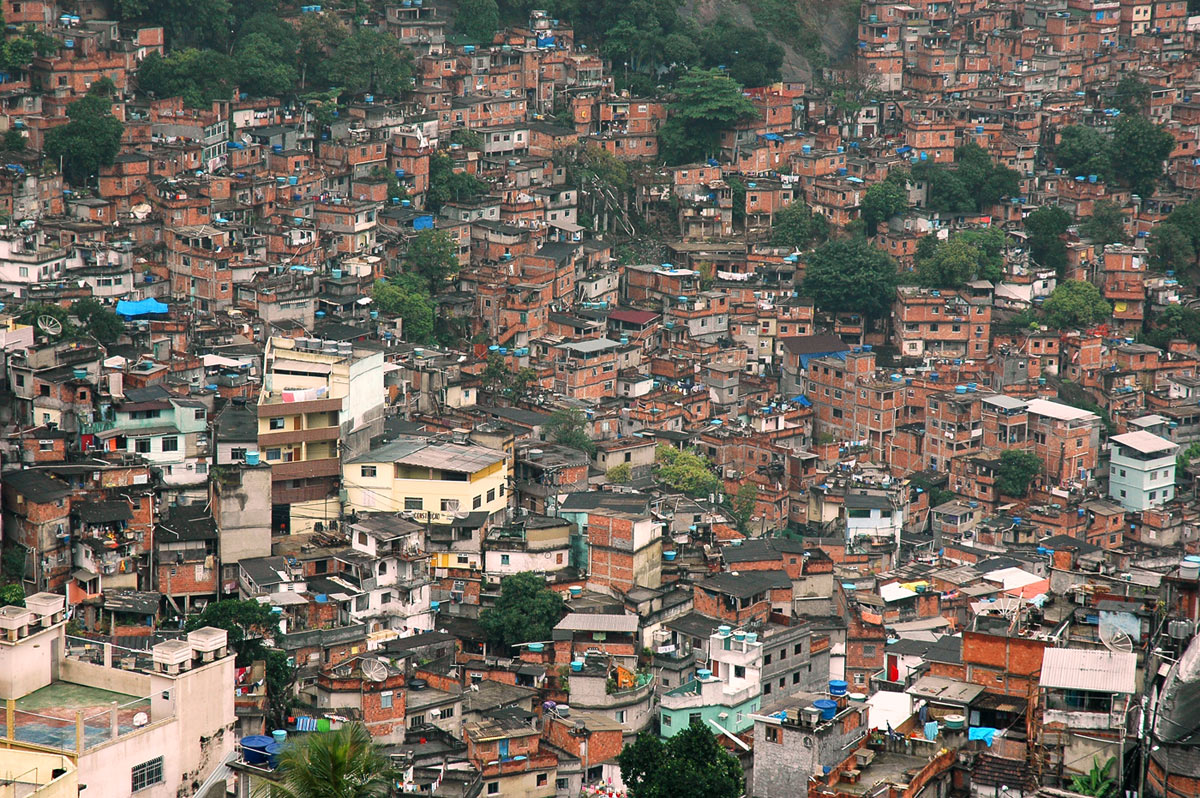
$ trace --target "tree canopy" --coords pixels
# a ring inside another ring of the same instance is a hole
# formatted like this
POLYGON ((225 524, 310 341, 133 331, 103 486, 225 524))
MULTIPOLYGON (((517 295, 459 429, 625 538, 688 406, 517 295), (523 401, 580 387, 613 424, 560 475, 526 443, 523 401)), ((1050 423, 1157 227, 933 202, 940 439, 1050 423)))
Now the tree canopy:
POLYGON ((1097 287, 1089 282, 1078 280, 1070 280, 1059 284, 1045 301, 1043 305, 1047 323, 1057 329, 1077 329, 1089 327, 1107 320, 1112 315, 1112 307, 1104 298, 1097 287))
POLYGON ((1021 498, 1027 495, 1030 484, 1042 471, 1042 462, 1034 453, 1015 449, 1009 449, 1002 452, 996 471, 996 485, 999 492, 1004 495, 1021 498))
POLYGON ((45 153, 48 158, 62 161, 64 177, 72 184, 84 185, 97 176, 101 167, 112 164, 120 149, 120 141, 125 126, 111 114, 112 103, 108 98, 90 94, 70 104, 67 109, 68 123, 53 128, 45 134, 45 153))
POLYGON ((1153 195, 1157 182, 1162 175, 1164 162, 1174 148, 1175 140, 1168 131, 1143 116, 1122 114, 1114 128, 1112 170, 1115 176, 1143 199, 1153 195))
POLYGON ((908 199, 902 177, 893 181, 893 175, 889 174, 885 180, 872 185, 864 192, 862 202, 862 215, 868 236, 876 235, 878 226, 897 214, 903 213, 908 208, 908 199))
POLYGON ((702 498, 718 492, 721 486, 720 480, 713 470, 713 465, 695 449, 681 450, 665 445, 656 447, 654 473, 656 480, 667 487, 695 498, 702 498))
POLYGON ((425 344, 432 343, 435 335, 435 306, 425 283, 419 276, 403 274, 376 281, 372 290, 372 300, 380 312, 402 317, 402 334, 405 341, 425 344))
POLYGON ((337 46, 329 60, 328 66, 330 80, 353 94, 370 93, 392 96, 397 96, 411 87, 412 66, 410 54, 393 35, 367 28, 359 28, 337 46))
POLYGON ((102 344, 113 344, 124 330, 124 324, 117 315, 94 298, 86 298, 77 301, 72 304, 70 312, 82 323, 86 332, 102 344))
POLYGON ((493 606, 480 612, 479 622, 490 644, 505 649, 499 653, 509 653, 508 649, 520 643, 546 641, 550 639, 552 629, 560 621, 565 603, 560 595, 547 587, 543 577, 530 571, 503 577, 500 586, 500 595, 493 606))
POLYGON ((1056 205, 1038 207, 1025 218, 1024 225, 1027 234, 1031 260, 1037 265, 1046 268, 1052 268, 1060 275, 1067 265, 1066 244, 1062 237, 1070 225, 1073 218, 1066 210, 1056 205))
POLYGON ((459 0, 455 18, 454 27, 456 31, 465 35, 476 41, 490 43, 499 25, 499 9, 496 0, 459 0))
POLYGON ((1080 233, 1098 247, 1102 247, 1109 244, 1126 242, 1128 238, 1125 232, 1125 216, 1120 206, 1110 201, 1099 201, 1094 204, 1092 215, 1083 222, 1080 227, 1080 233))
POLYGON ((1072 125, 1062 128, 1053 156, 1054 165, 1062 169, 1066 176, 1080 176, 1095 175, 1102 180, 1107 180, 1111 173, 1111 139, 1095 127, 1076 125, 1072 125))
POLYGON ((800 199, 796 199, 776 214, 772 226, 771 240, 773 244, 791 247, 800 250, 806 249, 814 243, 818 243, 826 239, 829 233, 829 223, 824 215, 813 212, 809 206, 800 199))
MULTIPOLYGON (((941 288, 958 288, 973 280, 982 279, 997 282, 1003 277, 1005 238, 1004 232, 998 228, 990 227, 982 230, 966 231, 955 234, 943 241, 935 241, 928 254, 923 255, 919 248, 914 277, 918 285, 941 288)), ((928 235, 922 242, 931 239, 928 235)))
POLYGON ((453 239, 443 230, 429 229, 418 232, 409 243, 404 258, 406 272, 417 276, 426 283, 429 295, 437 295, 457 273, 459 266, 457 251, 453 239))
POLYGON ((1195 263, 1196 259, 1196 252, 1191 239, 1182 228, 1174 224, 1164 222, 1157 225, 1151 232, 1149 237, 1148 248, 1152 264, 1162 271, 1181 270, 1195 263))
POLYGON ((587 418, 582 411, 575 409, 561 409, 553 412, 550 419, 542 426, 552 441, 558 444, 579 450, 591 456, 596 450, 596 446, 587 432, 587 418))
POLYGON ((437 212, 446 201, 468 201, 487 192, 489 187, 487 183, 468 173, 455 171, 453 159, 446 153, 435 153, 430 158, 429 184, 425 199, 427 208, 432 212, 437 212))
POLYGON ((669 107, 669 118, 659 131, 660 154, 669 164, 682 164, 700 161, 717 151, 720 132, 742 120, 757 115, 754 106, 743 94, 741 85, 728 75, 718 70, 691 69, 676 83, 674 100, 669 107))
POLYGON ((862 238, 850 238, 831 241, 813 252, 808 258, 803 285, 804 294, 813 298, 820 309, 835 313, 856 311, 870 318, 878 318, 885 314, 894 300, 894 289, 897 281, 896 266, 889 256, 862 238))
POLYGON ((690 726, 664 741, 655 735, 644 733, 624 748, 618 757, 622 777, 631 798, 738 798, 744 790, 744 772, 738 760, 717 742, 712 730, 694 720, 690 726))
POLYGON ((926 183, 926 204, 929 208, 952 213, 979 213, 1003 199, 1018 194, 1020 176, 1013 170, 993 162, 987 151, 975 144, 967 144, 956 149, 954 165, 923 161, 913 164, 912 178, 926 183))

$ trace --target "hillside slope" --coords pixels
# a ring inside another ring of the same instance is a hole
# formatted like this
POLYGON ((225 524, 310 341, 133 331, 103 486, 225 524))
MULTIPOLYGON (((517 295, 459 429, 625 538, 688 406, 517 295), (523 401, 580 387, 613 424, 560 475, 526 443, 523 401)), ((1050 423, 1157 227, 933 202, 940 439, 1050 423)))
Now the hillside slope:
MULTIPOLYGON (((725 13, 738 24, 758 28, 784 49, 782 76, 784 80, 808 81, 812 73, 812 68, 799 43, 787 35, 781 34, 770 13, 763 11, 772 4, 759 0, 685 0, 679 15, 693 19, 699 25, 705 25, 725 13)), ((819 34, 822 48, 830 63, 836 63, 852 51, 857 36, 858 0, 792 0, 801 20, 819 34)))

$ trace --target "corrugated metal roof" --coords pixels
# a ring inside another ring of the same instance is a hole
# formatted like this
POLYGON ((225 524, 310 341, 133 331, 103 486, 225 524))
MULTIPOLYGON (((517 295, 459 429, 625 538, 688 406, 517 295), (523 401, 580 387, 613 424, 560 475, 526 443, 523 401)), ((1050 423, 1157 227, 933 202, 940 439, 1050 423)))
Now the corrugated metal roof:
POLYGON ((1135 677, 1137 656, 1133 653, 1063 648, 1048 648, 1044 652, 1040 681, 1041 688, 1070 689, 1100 692, 1134 694, 1136 687, 1135 677))
POLYGON ((607 614, 577 613, 573 612, 567 614, 554 629, 568 631, 632 633, 637 632, 639 621, 638 616, 629 614, 607 614))

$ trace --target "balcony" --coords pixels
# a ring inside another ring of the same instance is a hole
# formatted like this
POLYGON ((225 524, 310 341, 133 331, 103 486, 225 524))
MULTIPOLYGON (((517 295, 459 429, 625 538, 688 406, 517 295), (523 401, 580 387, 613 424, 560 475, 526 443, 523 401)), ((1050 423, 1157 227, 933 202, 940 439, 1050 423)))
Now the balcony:
POLYGON ((340 476, 340 459, 335 457, 287 462, 278 462, 270 463, 272 470, 272 478, 274 482, 289 480, 314 478, 335 477, 340 476))

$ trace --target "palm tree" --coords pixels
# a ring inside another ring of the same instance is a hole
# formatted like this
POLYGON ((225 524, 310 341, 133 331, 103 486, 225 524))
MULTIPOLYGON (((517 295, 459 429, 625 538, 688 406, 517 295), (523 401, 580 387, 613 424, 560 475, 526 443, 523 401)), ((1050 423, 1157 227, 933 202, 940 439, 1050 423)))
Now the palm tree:
POLYGON ((362 724, 346 724, 339 729, 327 732, 310 733, 286 746, 280 753, 276 770, 277 781, 263 785, 259 795, 265 798, 379 798, 388 795, 393 775, 389 760, 374 743, 367 729, 362 724))

